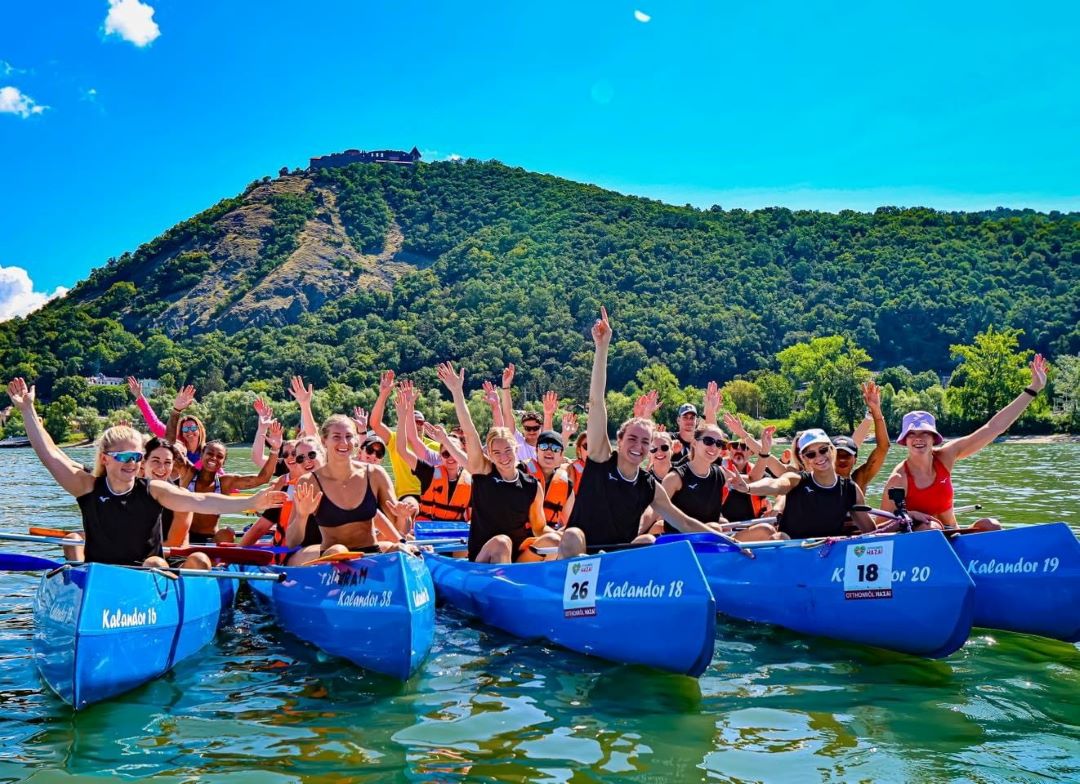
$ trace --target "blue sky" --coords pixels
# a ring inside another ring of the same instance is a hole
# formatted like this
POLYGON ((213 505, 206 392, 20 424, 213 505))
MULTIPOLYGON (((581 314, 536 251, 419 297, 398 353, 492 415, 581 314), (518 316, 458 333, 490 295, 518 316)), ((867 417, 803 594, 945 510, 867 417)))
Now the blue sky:
POLYGON ((0 318, 86 276, 87 271, 283 166, 304 166, 310 156, 347 148, 420 148, 428 161, 454 154, 504 162, 679 204, 869 210, 884 203, 978 210, 999 205, 1080 210, 1078 3, 1048 2, 1026 10, 1014 2, 649 2, 448 3, 197 0, 83 0, 69 4, 0 2, 0 318))

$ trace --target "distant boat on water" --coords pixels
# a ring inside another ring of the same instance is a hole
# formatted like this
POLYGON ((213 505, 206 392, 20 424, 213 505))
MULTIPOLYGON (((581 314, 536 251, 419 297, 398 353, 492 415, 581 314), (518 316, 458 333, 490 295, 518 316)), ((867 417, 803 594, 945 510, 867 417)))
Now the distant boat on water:
POLYGON ((0 440, 0 448, 10 448, 31 447, 30 440, 26 437, 13 436, 0 440))

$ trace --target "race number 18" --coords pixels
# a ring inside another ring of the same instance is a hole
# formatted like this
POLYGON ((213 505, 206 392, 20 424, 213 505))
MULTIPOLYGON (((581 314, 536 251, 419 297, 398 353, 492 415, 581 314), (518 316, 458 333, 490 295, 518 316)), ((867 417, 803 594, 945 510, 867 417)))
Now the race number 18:
POLYGON ((893 541, 880 541, 878 542, 849 544, 845 553, 844 582, 845 599, 883 599, 892 597, 892 567, 893 541))
POLYGON ((600 564, 601 559, 597 558, 584 559, 568 561, 563 592, 563 604, 565 617, 575 617, 594 616, 596 612, 596 595, 600 564))

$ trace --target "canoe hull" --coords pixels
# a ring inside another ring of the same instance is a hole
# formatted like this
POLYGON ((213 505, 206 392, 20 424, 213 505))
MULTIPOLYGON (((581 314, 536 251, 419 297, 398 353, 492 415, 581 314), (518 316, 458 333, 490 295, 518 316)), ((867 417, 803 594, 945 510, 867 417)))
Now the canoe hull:
POLYGON ((365 669, 407 681, 427 656, 434 639, 434 585, 423 559, 399 553, 387 553, 350 561, 295 567, 263 567, 264 571, 284 572, 287 578, 282 583, 250 582, 258 598, 267 604, 285 630, 332 655, 342 657, 365 669))
POLYGON ((193 578, 171 579, 155 573, 102 564, 90 564, 43 576, 35 600, 34 660, 42 677, 55 693, 77 710, 115 696, 161 676, 179 662, 191 656, 213 639, 225 609, 231 605, 235 590, 234 581, 193 578))
POLYGON ((929 532, 880 536, 807 545, 799 541, 764 543, 746 548, 754 557, 703 541, 694 544, 721 613, 739 619, 778 625, 798 632, 933 658, 946 656, 961 647, 969 635, 974 615, 974 585, 941 533, 929 532), (876 580, 858 582, 859 566, 876 580), (877 569, 869 572, 869 563, 876 563, 877 569), (883 551, 874 555, 871 546, 883 551))
POLYGON ((1049 523, 1014 528, 1000 531, 966 534, 954 537, 952 546, 976 585, 974 622, 976 626, 1038 635, 1073 642, 1080 642, 1080 543, 1066 523, 1049 523))
POLYGON ((698 677, 710 663, 715 642, 715 603, 690 544, 682 542, 665 546, 620 551, 562 561, 528 564, 478 564, 433 554, 426 555, 440 599, 496 628, 526 639, 544 639, 575 651, 621 663, 640 664, 698 677))

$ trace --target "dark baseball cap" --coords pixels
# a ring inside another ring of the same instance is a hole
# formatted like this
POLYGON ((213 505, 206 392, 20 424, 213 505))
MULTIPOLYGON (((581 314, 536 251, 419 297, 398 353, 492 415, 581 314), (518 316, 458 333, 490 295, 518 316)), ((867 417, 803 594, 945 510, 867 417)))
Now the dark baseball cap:
POLYGON ((540 433, 537 440, 537 445, 548 443, 557 445, 561 448, 564 447, 563 439, 559 433, 553 430, 547 430, 540 433))
POLYGON ((837 436, 832 439, 833 446, 838 450, 842 450, 847 452, 856 457, 858 453, 858 448, 853 439, 847 436, 837 436))

